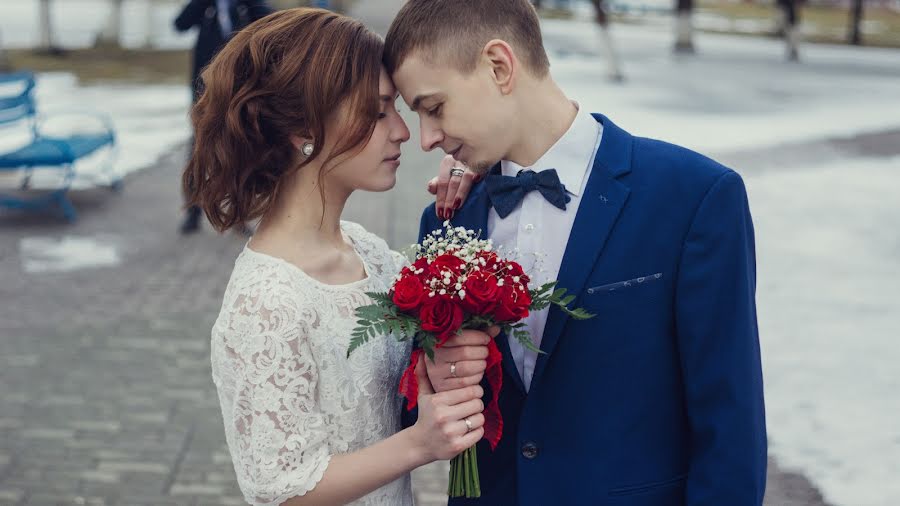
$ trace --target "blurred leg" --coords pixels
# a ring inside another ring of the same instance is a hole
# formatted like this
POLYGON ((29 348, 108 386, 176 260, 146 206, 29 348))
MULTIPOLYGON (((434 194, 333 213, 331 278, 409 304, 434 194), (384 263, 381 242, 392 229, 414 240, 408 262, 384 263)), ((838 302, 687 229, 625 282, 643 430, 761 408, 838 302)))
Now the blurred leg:
POLYGON ((676 39, 674 49, 675 53, 691 54, 695 52, 695 48, 693 42, 693 29, 692 22, 693 0, 676 0, 676 18, 675 22, 676 30, 676 39))
MULTIPOLYGON (((202 215, 202 210, 197 206, 189 206, 187 209, 183 220, 180 227, 180 232, 183 234, 190 234, 199 230, 201 222, 200 222, 202 215)), ((193 150, 195 140, 193 135, 190 140, 189 149, 189 157, 193 150)))
POLYGON ((797 4, 796 0, 778 0, 778 4, 783 13, 784 25, 784 34, 786 46, 786 57, 788 61, 799 61, 799 48, 800 36, 797 4))
POLYGON ((595 7, 596 17, 596 21, 599 31, 600 45, 607 58, 609 77, 616 81, 620 81, 624 79, 621 61, 615 47, 613 39, 610 32, 608 17, 603 0, 590 0, 595 7))

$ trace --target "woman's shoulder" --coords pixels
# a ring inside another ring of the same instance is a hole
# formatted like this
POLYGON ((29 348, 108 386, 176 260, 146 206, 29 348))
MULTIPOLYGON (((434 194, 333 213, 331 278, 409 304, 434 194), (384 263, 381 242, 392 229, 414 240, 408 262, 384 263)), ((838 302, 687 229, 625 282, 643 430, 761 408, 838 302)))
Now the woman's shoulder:
POLYGON ((214 335, 218 334, 228 342, 236 343, 248 338, 253 334, 261 332, 274 336, 283 334, 286 339, 292 338, 299 328, 313 329, 319 303, 316 291, 293 272, 290 265, 283 260, 260 253, 245 247, 235 262, 235 266, 226 288, 219 314, 213 329, 214 335))
POLYGON ((303 278, 296 273, 297 268, 284 260, 252 249, 247 245, 238 256, 226 289, 223 305, 223 310, 229 307, 248 306, 270 306, 276 303, 295 307, 307 303, 313 303, 314 290, 304 286, 303 278))
POLYGON ((386 240, 374 233, 370 232, 361 225, 355 222, 341 220, 341 227, 345 234, 360 248, 364 251, 369 252, 385 253, 391 251, 386 240))
POLYGON ((342 221, 341 224, 343 230, 353 241, 360 253, 366 256, 367 261, 382 268, 381 270, 388 274, 393 275, 397 273, 402 267, 408 263, 402 254, 392 250, 385 239, 367 230, 361 225, 357 223, 348 221, 342 221))

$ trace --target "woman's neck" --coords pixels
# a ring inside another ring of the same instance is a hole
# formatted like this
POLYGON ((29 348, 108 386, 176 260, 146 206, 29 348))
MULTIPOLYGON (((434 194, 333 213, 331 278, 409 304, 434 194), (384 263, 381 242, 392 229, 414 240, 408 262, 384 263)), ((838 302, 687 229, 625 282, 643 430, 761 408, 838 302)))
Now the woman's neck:
POLYGON ((292 244, 298 247, 320 249, 330 248, 341 249, 346 248, 340 224, 342 213, 351 192, 326 185, 324 199, 319 184, 319 167, 309 164, 282 183, 275 201, 261 222, 256 235, 267 242, 272 242, 283 245, 292 244))

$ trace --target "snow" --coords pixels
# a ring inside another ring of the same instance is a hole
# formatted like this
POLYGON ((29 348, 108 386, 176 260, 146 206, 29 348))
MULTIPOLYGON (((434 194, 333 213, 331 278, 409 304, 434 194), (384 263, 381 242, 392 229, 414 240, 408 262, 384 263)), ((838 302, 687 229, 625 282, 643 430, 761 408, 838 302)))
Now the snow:
POLYGON ((122 261, 115 241, 109 238, 68 236, 60 237, 24 237, 20 242, 20 256, 22 260, 24 271, 30 273, 41 273, 64 272, 89 268, 108 267, 117 265, 122 261))
POLYGON ((900 220, 900 158, 876 160, 838 160, 824 167, 797 167, 745 176, 757 234, 758 266, 758 308, 765 381, 770 448, 782 465, 801 470, 819 486, 828 501, 843 506, 895 506, 900 495, 900 418, 900 344, 900 236, 897 225, 900 220))
MULTIPOLYGON (((192 47, 195 37, 194 33, 176 33, 171 25, 184 3, 170 0, 124 0, 122 9, 121 42, 125 47, 151 47, 165 49, 192 47)), ((82 48, 93 46, 97 34, 106 26, 111 0, 51 0, 51 23, 56 45, 68 48, 82 48)), ((5 0, 0 8, 0 33, 4 46, 11 48, 35 47, 39 45, 39 2, 35 0, 5 0)))

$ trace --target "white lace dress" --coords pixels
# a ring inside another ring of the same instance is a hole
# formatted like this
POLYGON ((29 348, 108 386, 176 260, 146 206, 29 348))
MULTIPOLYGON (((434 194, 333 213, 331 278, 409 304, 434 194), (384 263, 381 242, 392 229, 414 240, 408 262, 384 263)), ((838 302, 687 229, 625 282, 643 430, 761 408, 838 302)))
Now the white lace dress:
MULTIPOLYGON (((354 309, 372 302, 364 292, 386 292, 405 260, 397 253, 391 252, 386 242, 354 223, 342 222, 341 227, 365 265, 367 279, 339 286, 320 283, 286 261, 245 248, 236 261, 212 335, 211 352, 213 380, 218 389, 227 440, 239 484, 247 502, 256 505, 274 505, 312 490, 323 476, 332 455, 354 452, 393 435, 400 430, 401 399, 397 392, 400 377, 409 360, 410 346, 391 337, 376 338, 346 358, 351 333, 355 325, 354 309)), ((358 505, 413 505, 411 483, 408 474, 351 504, 358 505)))

